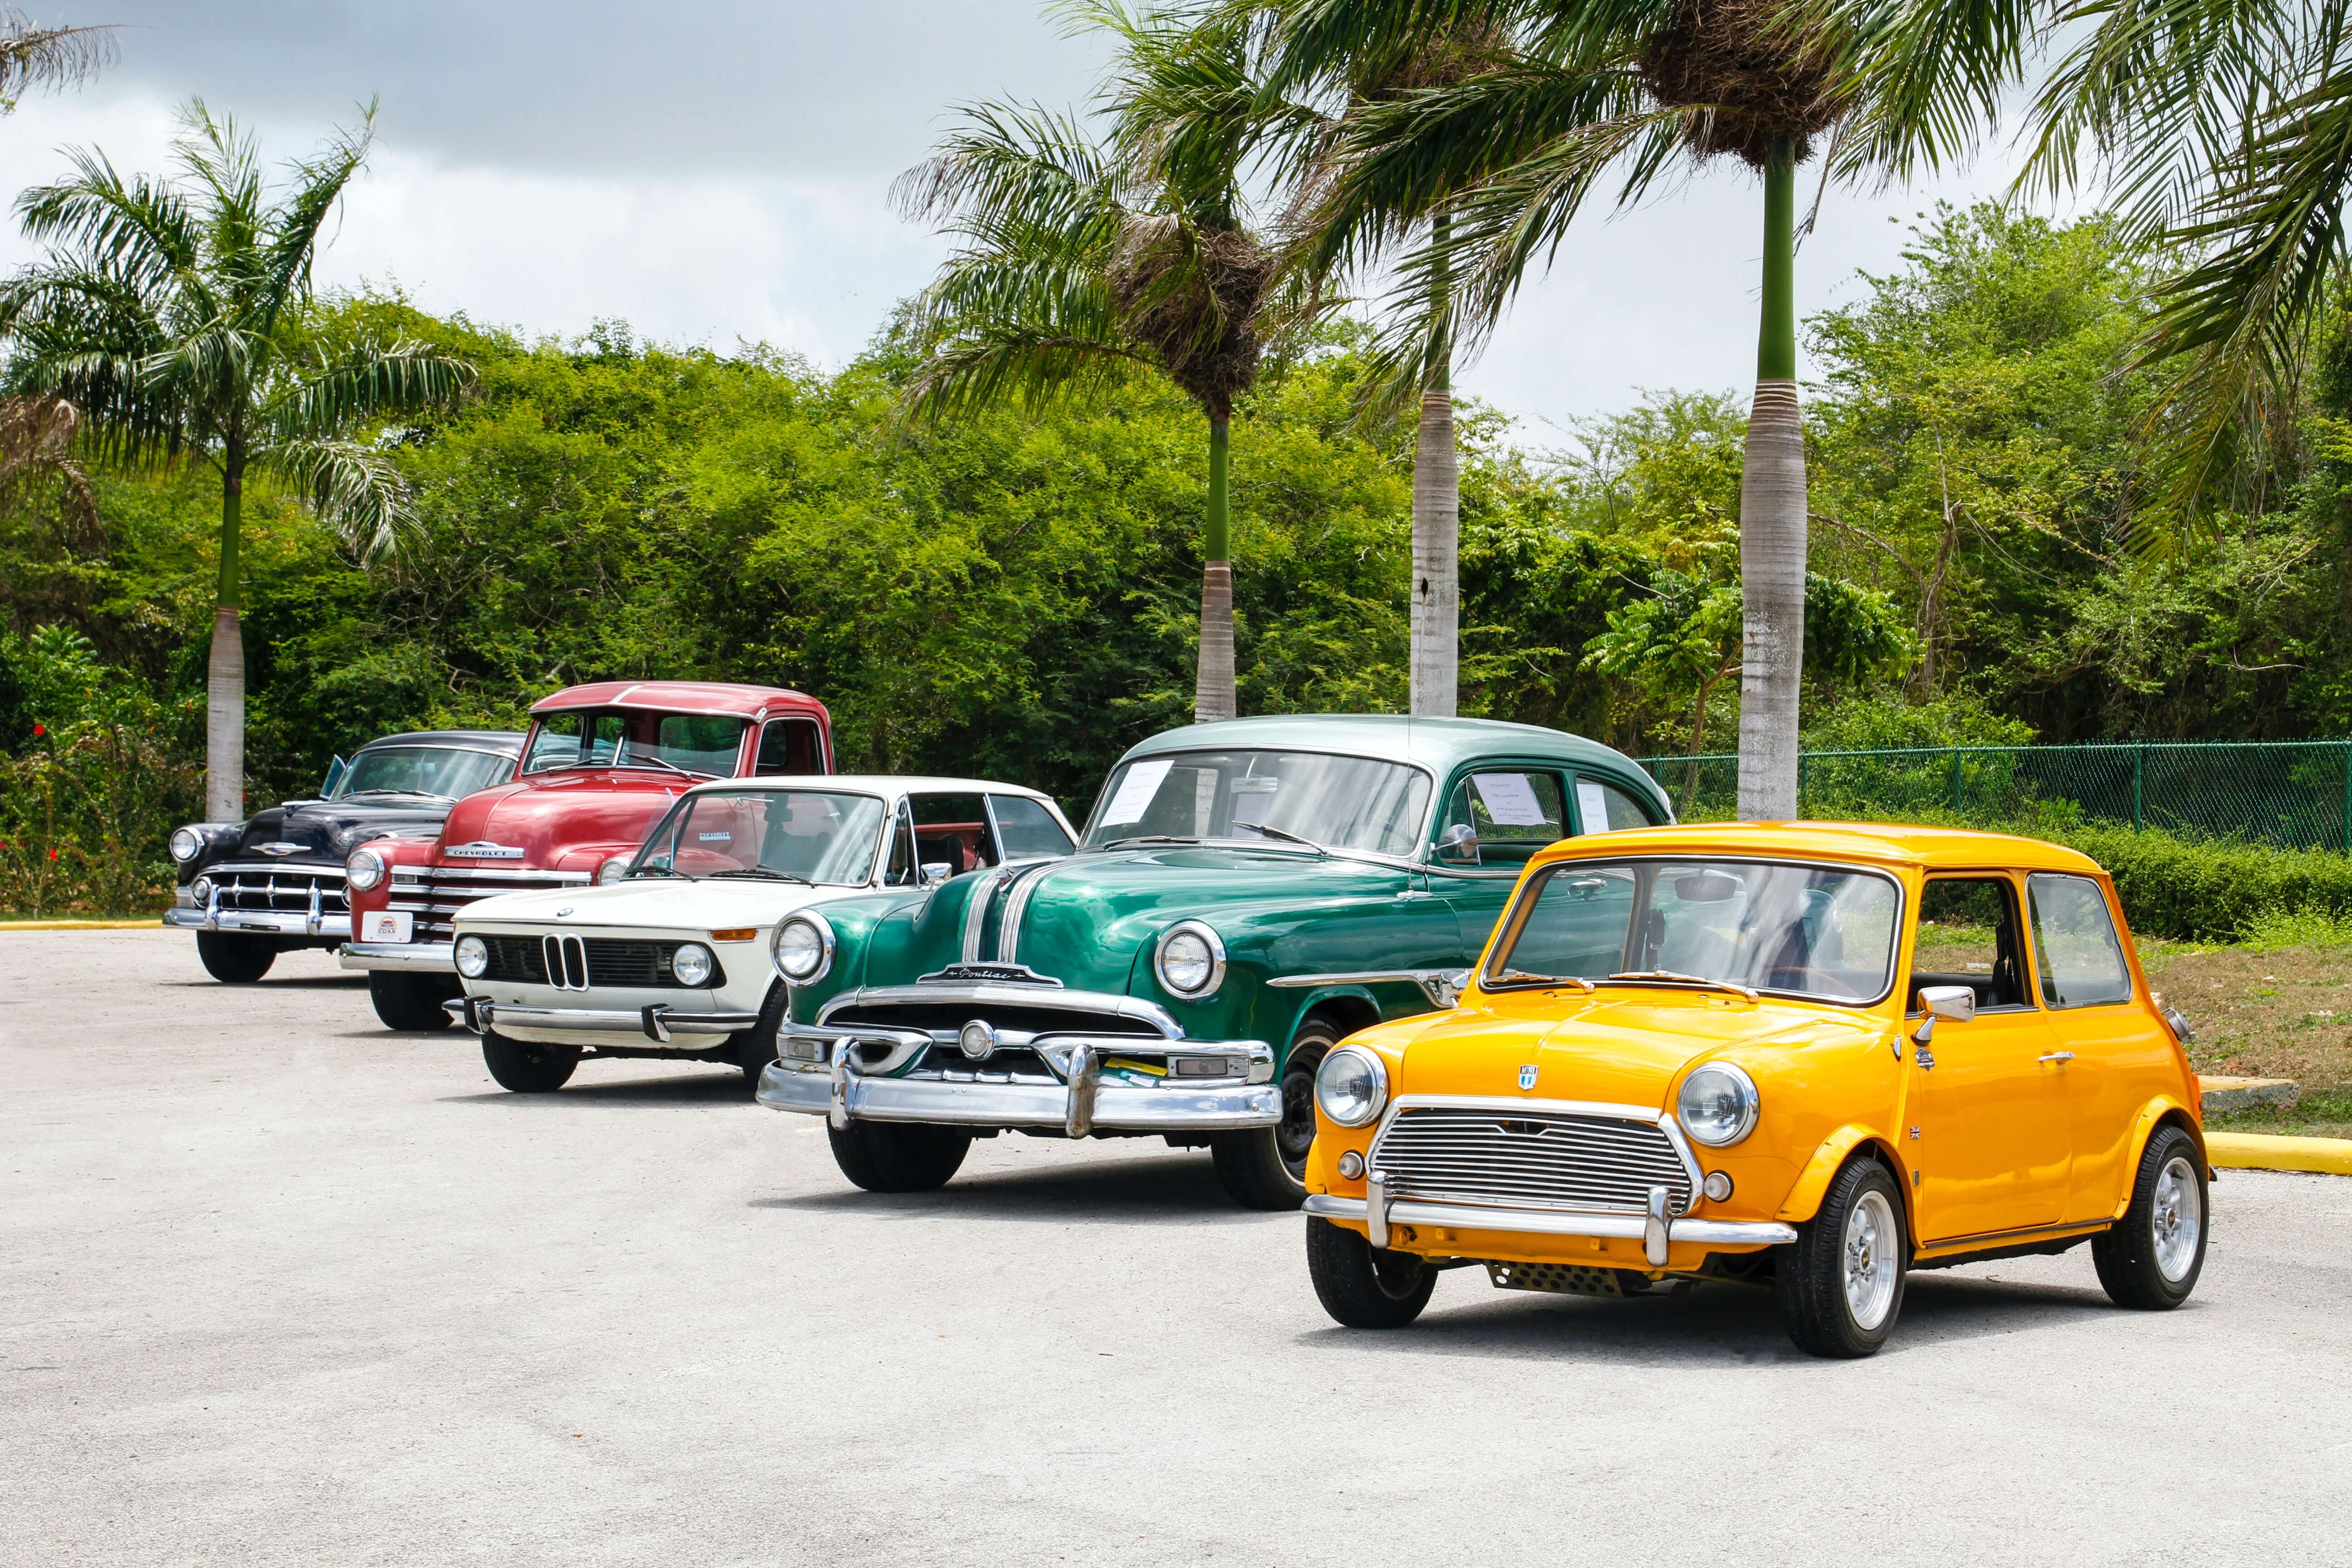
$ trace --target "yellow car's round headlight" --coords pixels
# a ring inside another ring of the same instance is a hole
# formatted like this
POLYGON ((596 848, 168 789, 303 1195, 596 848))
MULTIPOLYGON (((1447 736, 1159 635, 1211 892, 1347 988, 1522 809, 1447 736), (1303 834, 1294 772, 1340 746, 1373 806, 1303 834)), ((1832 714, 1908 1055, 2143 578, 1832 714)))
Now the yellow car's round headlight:
POLYGON ((1341 1046, 1327 1055, 1318 1070, 1315 1082, 1316 1100, 1323 1114, 1339 1126, 1361 1127, 1377 1119, 1387 1103, 1388 1089, 1385 1068, 1377 1055, 1358 1047, 1341 1046))
POLYGON ((1759 1099, 1754 1082, 1743 1069, 1727 1062, 1710 1062, 1694 1070, 1685 1080, 1677 1100, 1676 1117, 1692 1140, 1713 1148, 1738 1143, 1754 1130, 1759 1110, 1759 1099))

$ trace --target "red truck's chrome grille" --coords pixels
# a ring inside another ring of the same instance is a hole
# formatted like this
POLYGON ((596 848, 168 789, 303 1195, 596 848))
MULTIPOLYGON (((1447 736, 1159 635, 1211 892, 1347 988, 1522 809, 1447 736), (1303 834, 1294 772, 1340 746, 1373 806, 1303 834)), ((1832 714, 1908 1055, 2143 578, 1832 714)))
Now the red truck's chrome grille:
POLYGON ((592 880, 590 873, 497 868, 465 866, 394 867, 388 907, 394 910, 408 910, 415 914, 413 941, 441 942, 452 940, 454 914, 476 901, 502 893, 586 885, 592 880))

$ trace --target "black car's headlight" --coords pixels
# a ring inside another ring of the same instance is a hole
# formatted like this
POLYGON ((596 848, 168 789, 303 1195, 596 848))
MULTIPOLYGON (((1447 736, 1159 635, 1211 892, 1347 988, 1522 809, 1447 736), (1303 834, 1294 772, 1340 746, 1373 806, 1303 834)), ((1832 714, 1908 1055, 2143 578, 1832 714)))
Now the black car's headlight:
POLYGON ((772 959, 778 973, 791 984, 804 985, 824 976, 833 960, 835 938, 832 928, 823 916, 812 911, 791 915, 778 924, 772 937, 772 959))
POLYGON ((175 862, 184 865, 198 858, 211 844, 215 835, 237 825, 205 823, 183 826, 173 831, 168 841, 169 852, 175 862))
POLYGON ((1384 1065, 1377 1055, 1358 1046, 1340 1046, 1328 1053, 1318 1068, 1315 1082, 1316 1103, 1325 1116, 1338 1125, 1352 1128, 1365 1126, 1379 1117, 1388 1100, 1388 1085, 1384 1065))
POLYGON ((1759 1098, 1754 1082, 1743 1069, 1728 1062, 1709 1062, 1694 1070, 1684 1081, 1677 1099, 1676 1116, 1685 1132, 1696 1142, 1714 1148, 1738 1143, 1754 1130, 1759 1110, 1759 1098))
POLYGON ((1186 921, 1171 927, 1160 938, 1154 952, 1154 971, 1160 984, 1170 994, 1191 1000, 1204 998, 1214 994, 1221 984, 1226 970, 1226 954, 1221 940, 1211 926, 1197 921, 1186 921))

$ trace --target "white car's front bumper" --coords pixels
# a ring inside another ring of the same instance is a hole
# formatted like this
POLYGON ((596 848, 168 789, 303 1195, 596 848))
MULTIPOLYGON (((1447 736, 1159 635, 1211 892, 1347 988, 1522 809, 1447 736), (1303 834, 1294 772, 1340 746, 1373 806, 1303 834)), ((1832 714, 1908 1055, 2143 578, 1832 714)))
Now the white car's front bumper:
POLYGON ((680 1011, 671 1003, 658 1003, 630 1010, 504 1004, 467 995, 443 1004, 454 1019, 478 1035, 495 1030, 516 1038, 583 1044, 636 1044, 635 1040, 611 1038, 635 1036, 651 1046, 676 1046, 681 1049, 701 1049, 723 1037, 754 1027, 761 1016, 755 1012, 680 1011), (590 1037, 584 1042, 567 1038, 574 1034, 590 1037))

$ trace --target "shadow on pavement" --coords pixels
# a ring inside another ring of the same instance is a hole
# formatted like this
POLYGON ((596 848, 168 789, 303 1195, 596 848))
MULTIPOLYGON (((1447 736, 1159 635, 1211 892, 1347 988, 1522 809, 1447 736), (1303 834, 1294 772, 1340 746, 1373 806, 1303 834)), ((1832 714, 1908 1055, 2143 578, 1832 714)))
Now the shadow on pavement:
POLYGON ((271 992, 303 989, 352 989, 365 991, 367 976, 359 973, 340 973, 278 978, 266 977, 257 982, 233 984, 215 980, 204 975, 190 979, 158 981, 160 986, 228 992, 271 992))
POLYGON ((937 1192, 910 1194, 875 1194, 851 1188, 845 1178, 839 1191, 751 1200, 750 1207, 878 1216, 932 1217, 961 1222, 1064 1223, 1077 1220, 1102 1225, 1300 1223, 1297 1215, 1262 1213, 1237 1208, 1219 1185, 1205 1153, 1156 1158, 1107 1160, 1075 1168, 960 1177, 937 1192))
MULTIPOLYGON (((552 1094, 519 1093, 499 1089, 476 1094, 440 1097, 443 1103, 506 1105, 520 1110, 544 1110, 568 1101, 609 1104, 646 1104, 751 1105, 750 1087, 737 1070, 714 1068, 707 1073, 686 1077, 625 1079, 599 1083, 592 1078, 578 1077, 552 1094)), ((407 1036, 403 1038, 438 1039, 447 1036, 407 1036)), ((595 1063, 583 1064, 583 1074, 593 1071, 595 1063)))
MULTIPOLYGON (((1579 1360, 1633 1364, 1730 1361, 1744 1363, 1826 1364, 1799 1351, 1785 1338, 1769 1289, 1708 1283, 1680 1294, 1662 1290, 1626 1300, 1556 1296, 1495 1289, 1480 1269, 1461 1269, 1443 1276, 1426 1314, 1410 1328, 1389 1331, 1358 1331, 1334 1326, 1297 1336, 1302 1348, 1375 1354, 1470 1355, 1504 1359, 1579 1360)), ((2114 1325, 2140 1317, 2115 1308, 2095 1285, 2088 1288, 1924 1274, 1909 1279, 1902 1317, 1881 1356, 1893 1356, 1989 1337, 2086 1324, 2105 1317, 2114 1325)), ((1311 1292, 1301 1259, 1299 1288, 1311 1292)))

